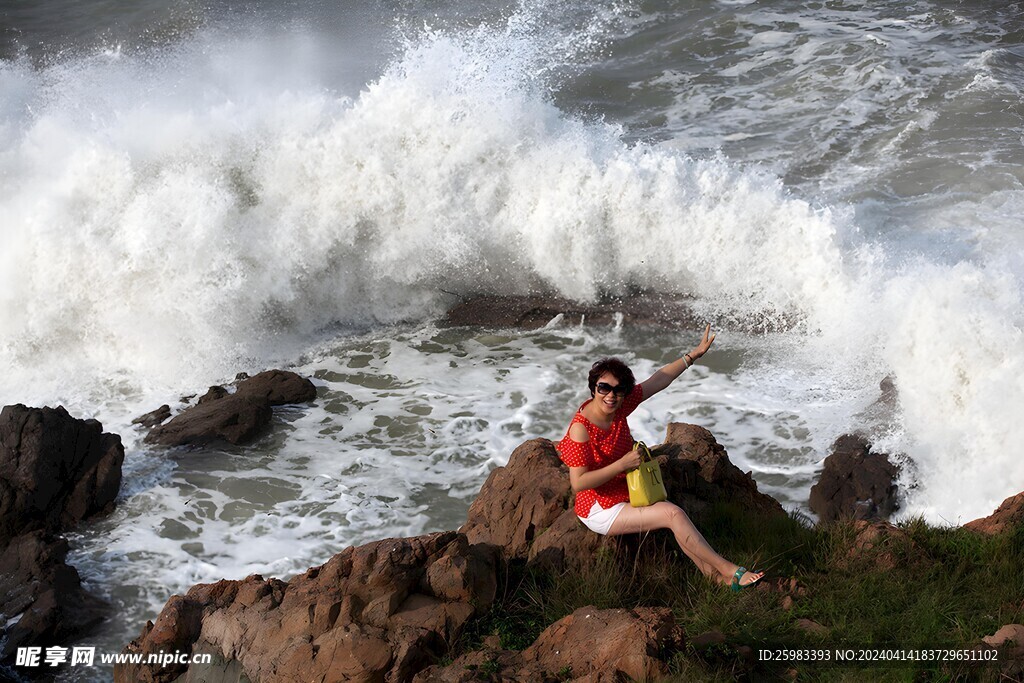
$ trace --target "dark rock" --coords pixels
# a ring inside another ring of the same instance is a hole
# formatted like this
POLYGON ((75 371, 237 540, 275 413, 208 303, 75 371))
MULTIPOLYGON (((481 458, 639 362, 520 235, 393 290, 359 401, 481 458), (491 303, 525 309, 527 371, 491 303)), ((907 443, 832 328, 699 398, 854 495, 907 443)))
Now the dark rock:
MULTIPOLYGON (((390 539, 344 550, 323 565, 285 582, 252 575, 244 580, 194 586, 185 596, 173 596, 154 623, 149 623, 124 652, 148 654, 163 651, 218 652, 237 662, 240 671, 251 680, 300 681, 319 680, 334 681, 345 680, 404 681, 446 652, 449 645, 456 642, 468 620, 489 608, 496 590, 497 555, 485 546, 471 546, 462 534, 446 532, 411 538, 390 539)), ((140 664, 115 666, 116 681, 174 681, 186 669, 140 664)), ((195 680, 218 680, 216 671, 193 665, 187 673, 195 680)), ((217 671, 233 668, 218 662, 217 671)))
POLYGON ((197 405, 202 405, 221 399, 230 394, 230 392, 223 386, 216 385, 210 387, 206 393, 197 400, 197 405))
POLYGON ((105 602, 88 594, 82 589, 79 575, 75 569, 65 564, 68 545, 64 539, 51 536, 42 531, 36 531, 13 538, 0 552, 0 625, 16 618, 18 620, 2 630, 0 660, 6 660, 13 656, 17 648, 35 645, 43 647, 66 642, 102 621, 107 606, 105 602))
POLYGON ((638 296, 587 304, 553 296, 481 296, 463 301, 448 311, 443 322, 450 326, 465 326, 510 327, 532 329, 543 327, 560 314, 575 325, 582 320, 599 325, 615 324, 621 321, 633 325, 651 325, 694 328, 699 326, 699 322, 685 300, 669 301, 650 296, 638 296))
POLYGON ((998 534, 1013 529, 1024 520, 1024 491, 1004 500, 992 515, 969 522, 962 526, 976 532, 988 535, 998 534))
POLYGON ((146 427, 153 427, 160 424, 169 418, 171 414, 170 408, 166 403, 154 411, 147 413, 132 420, 132 424, 137 424, 146 427))
POLYGON ((856 435, 843 435, 837 439, 833 446, 833 452, 825 459, 823 471, 817 484, 812 487, 810 495, 810 507, 822 521, 832 521, 842 518, 850 518, 863 520, 886 519, 897 509, 895 478, 900 470, 888 460, 888 455, 871 452, 869 443, 863 438, 856 435))
POLYGON ((269 370, 260 373, 239 383, 236 391, 236 395, 259 397, 266 398, 272 406, 309 402, 316 399, 316 387, 310 380, 295 373, 281 370, 269 370))
POLYGON ((272 421, 272 410, 269 401, 264 397, 227 394, 219 398, 207 400, 180 413, 167 423, 153 429, 146 437, 145 442, 167 446, 202 445, 221 439, 234 444, 248 443, 258 437, 272 421))
POLYGON ((80 520, 110 510, 120 487, 124 450, 119 436, 103 432, 99 421, 73 419, 64 408, 29 408, 21 404, 5 407, 0 414, 0 544, 23 532, 40 529, 51 533, 72 526, 80 520))

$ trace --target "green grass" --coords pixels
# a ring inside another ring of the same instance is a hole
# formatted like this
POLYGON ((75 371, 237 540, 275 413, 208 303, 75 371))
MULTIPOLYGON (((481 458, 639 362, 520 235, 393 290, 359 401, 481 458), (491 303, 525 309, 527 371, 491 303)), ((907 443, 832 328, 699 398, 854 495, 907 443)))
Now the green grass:
POLYGON ((813 663, 768 666, 746 661, 737 650, 738 646, 837 647, 971 647, 1006 623, 1024 623, 1024 526, 992 539, 958 528, 934 528, 917 519, 899 525, 906 535, 866 551, 851 554, 856 534, 850 522, 813 527, 805 519, 789 517, 765 518, 747 515, 725 504, 709 510, 697 523, 709 542, 724 556, 750 568, 767 569, 774 579, 796 579, 804 592, 793 596, 792 610, 782 609, 783 592, 759 590, 734 593, 704 578, 675 545, 669 532, 656 532, 620 545, 619 552, 603 552, 579 569, 557 573, 535 571, 520 564, 506 567, 499 581, 499 597, 489 611, 473 622, 452 649, 451 657, 479 648, 487 635, 499 635, 503 648, 519 650, 529 646, 548 625, 584 606, 611 608, 653 606, 670 608, 689 638, 711 630, 725 634, 728 643, 699 652, 692 648, 666 653, 672 680, 784 680, 796 672, 796 681, 919 681, 998 680, 998 668, 968 668, 923 662, 884 667, 860 668, 813 663), (812 635, 797 627, 798 619, 809 619, 828 628, 827 635, 812 635))

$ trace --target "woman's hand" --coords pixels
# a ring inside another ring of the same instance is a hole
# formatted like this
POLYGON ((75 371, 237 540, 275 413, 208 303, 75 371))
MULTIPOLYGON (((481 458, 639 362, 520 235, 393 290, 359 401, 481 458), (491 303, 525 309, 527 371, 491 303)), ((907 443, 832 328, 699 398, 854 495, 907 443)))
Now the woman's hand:
POLYGON ((711 333, 711 328, 710 324, 707 324, 701 341, 695 349, 689 353, 690 357, 694 360, 698 359, 706 353, 714 341, 716 335, 711 333))
POLYGON ((637 468, 641 462, 641 457, 640 452, 636 449, 634 449, 624 455, 617 461, 622 468, 622 472, 624 473, 637 468))

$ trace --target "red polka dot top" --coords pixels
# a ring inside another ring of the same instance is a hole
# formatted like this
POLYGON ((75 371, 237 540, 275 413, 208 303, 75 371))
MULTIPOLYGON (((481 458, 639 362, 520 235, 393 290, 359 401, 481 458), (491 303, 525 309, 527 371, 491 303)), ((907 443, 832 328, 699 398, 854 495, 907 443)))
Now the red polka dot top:
MULTIPOLYGON (((573 441, 569 436, 568 430, 562 440, 556 444, 561 460, 569 467, 587 466, 590 471, 602 468, 618 460, 632 449, 633 441, 626 419, 644 398, 641 385, 637 384, 618 409, 609 429, 605 430, 592 423, 583 415, 582 410, 593 398, 582 404, 570 423, 570 428, 573 423, 579 422, 586 427, 590 440, 584 443, 573 441)), ((604 484, 593 489, 587 489, 577 492, 574 511, 580 517, 587 518, 595 501, 603 509, 607 509, 621 502, 629 502, 629 497, 625 473, 621 473, 604 484)))

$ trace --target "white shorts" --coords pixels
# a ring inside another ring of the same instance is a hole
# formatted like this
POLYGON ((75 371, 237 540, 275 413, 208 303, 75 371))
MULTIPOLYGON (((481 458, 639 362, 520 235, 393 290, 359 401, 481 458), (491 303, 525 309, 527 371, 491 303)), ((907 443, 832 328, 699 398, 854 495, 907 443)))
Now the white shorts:
POLYGON ((596 533, 603 535, 607 535, 613 523, 619 514, 628 503, 624 502, 616 504, 610 508, 604 509, 596 502, 592 505, 587 518, 578 517, 585 526, 596 533))

